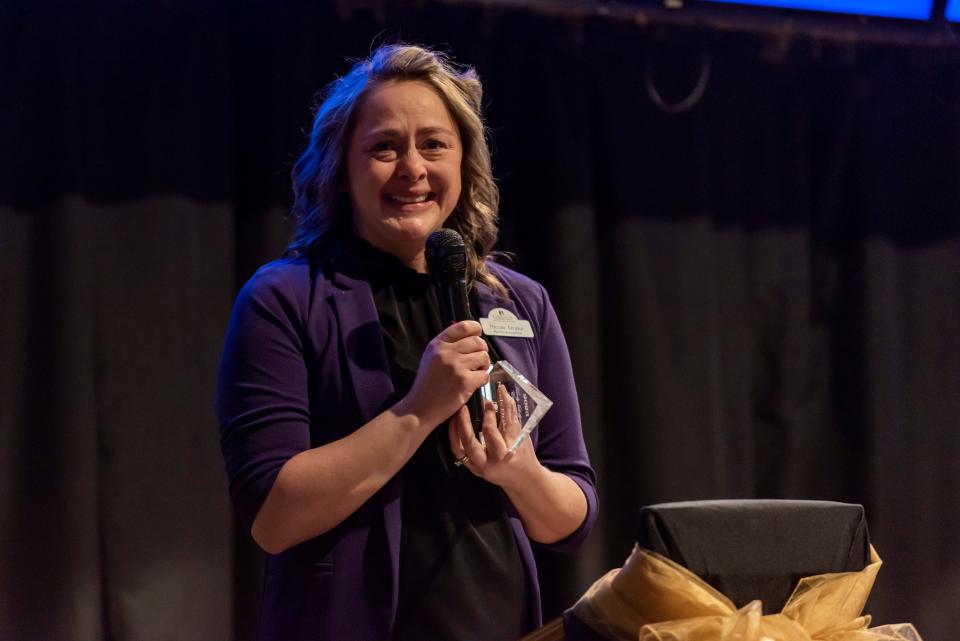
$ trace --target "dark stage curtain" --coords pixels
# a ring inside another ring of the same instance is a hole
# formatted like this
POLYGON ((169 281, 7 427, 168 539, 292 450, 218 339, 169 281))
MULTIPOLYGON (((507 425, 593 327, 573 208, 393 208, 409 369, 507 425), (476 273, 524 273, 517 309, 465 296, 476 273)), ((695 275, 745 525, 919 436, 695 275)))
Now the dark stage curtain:
POLYGON ((873 541, 886 561, 869 608, 879 622, 912 620, 929 640, 944 637, 960 597, 957 502, 960 490, 960 147, 960 57, 955 49, 821 42, 804 36, 740 35, 638 21, 552 16, 530 11, 419 3, 409 6, 370 1, 362 3, 21 3, 3 7, 0 35, 0 638, 22 640, 252 639, 259 569, 253 545, 232 523, 211 403, 216 365, 232 297, 256 266, 280 253, 287 235, 288 173, 310 119, 311 95, 377 42, 407 39, 449 48, 483 77, 502 196, 502 248, 516 252, 516 266, 548 286, 566 332, 578 380, 588 446, 601 479, 602 520, 586 548, 573 559, 541 555, 545 613, 552 617, 630 551, 640 505, 673 500, 756 497, 842 500, 865 504, 873 541), (711 71, 702 97, 683 113, 668 114, 651 99, 651 86, 668 104, 683 100, 707 63, 711 71))

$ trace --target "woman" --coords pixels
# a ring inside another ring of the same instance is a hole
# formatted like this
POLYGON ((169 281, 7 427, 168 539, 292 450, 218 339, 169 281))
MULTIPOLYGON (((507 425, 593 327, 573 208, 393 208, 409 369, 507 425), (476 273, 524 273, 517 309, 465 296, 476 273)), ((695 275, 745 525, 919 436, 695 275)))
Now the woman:
POLYGON ((497 196, 480 114, 481 86, 472 69, 458 70, 440 54, 415 46, 384 46, 329 87, 318 110, 308 145, 293 172, 298 227, 286 258, 261 267, 239 294, 231 320, 220 370, 217 407, 232 499, 267 556, 260 639, 514 639, 540 625, 539 592, 530 541, 558 549, 573 549, 587 536, 597 516, 596 480, 585 451, 569 357, 557 319, 542 286, 487 259, 496 237, 497 196), (444 225, 465 237, 474 311, 480 318, 501 307, 530 322, 534 337, 481 337, 481 324, 470 320, 443 327, 424 257, 426 237, 444 225), (520 431, 512 400, 501 394, 499 427, 493 403, 484 408, 482 442, 475 438, 464 403, 486 380, 491 358, 508 360, 554 401, 554 407, 514 454, 507 449, 520 431))

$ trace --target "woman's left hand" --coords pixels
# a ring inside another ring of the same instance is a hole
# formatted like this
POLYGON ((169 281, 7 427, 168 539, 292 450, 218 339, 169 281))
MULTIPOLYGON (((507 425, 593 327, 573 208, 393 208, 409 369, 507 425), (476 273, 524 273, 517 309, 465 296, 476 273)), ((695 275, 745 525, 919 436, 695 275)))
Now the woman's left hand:
POLYGON ((483 444, 474 434, 467 407, 463 406, 450 420, 448 432, 452 452, 456 458, 463 460, 463 465, 475 475, 506 489, 516 486, 537 472, 540 466, 529 437, 524 439, 514 453, 509 450, 519 436, 521 428, 516 403, 502 385, 498 385, 498 406, 485 400, 482 424, 483 444), (499 410, 500 422, 498 427, 497 414, 499 410))
POLYGON ((448 432, 453 455, 464 461, 463 465, 475 475, 501 487, 517 511, 527 534, 533 540, 546 544, 558 542, 573 533, 587 517, 587 502, 584 492, 571 478, 562 473, 549 470, 539 462, 530 438, 524 438, 515 452, 509 452, 509 447, 516 442, 521 429, 515 401, 502 386, 498 386, 499 428, 497 422, 497 407, 489 401, 485 403, 482 425, 483 444, 475 437, 467 408, 463 407, 450 419, 448 432))

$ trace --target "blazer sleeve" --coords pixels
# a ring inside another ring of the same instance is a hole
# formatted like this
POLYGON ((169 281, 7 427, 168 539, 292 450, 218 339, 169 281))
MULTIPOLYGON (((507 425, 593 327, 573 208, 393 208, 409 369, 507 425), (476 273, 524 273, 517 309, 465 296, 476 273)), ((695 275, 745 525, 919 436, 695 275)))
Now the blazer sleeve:
POLYGON ((284 463, 296 454, 310 448, 310 420, 307 365, 304 354, 305 348, 304 306, 297 301, 296 266, 272 264, 264 267, 243 287, 236 300, 227 331, 219 372, 215 405, 219 420, 222 452, 228 477, 232 502, 246 525, 251 525, 284 463))
POLYGON ((595 473, 590 464, 582 432, 580 412, 570 357, 561 326, 545 289, 538 285, 539 300, 539 313, 538 386, 554 403, 538 426, 537 455, 542 464, 552 470, 564 473, 580 487, 587 501, 587 514, 582 524, 565 539, 542 547, 563 552, 573 551, 586 539, 596 522, 599 507, 595 473))

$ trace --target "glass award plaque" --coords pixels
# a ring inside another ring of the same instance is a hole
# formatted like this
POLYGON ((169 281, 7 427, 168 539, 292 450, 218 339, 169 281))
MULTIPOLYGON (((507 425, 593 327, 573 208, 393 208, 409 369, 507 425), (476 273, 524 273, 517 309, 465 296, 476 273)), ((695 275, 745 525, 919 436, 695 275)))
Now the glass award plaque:
POLYGON ((487 400, 497 403, 498 396, 497 391, 499 385, 503 385, 506 392, 516 403, 518 416, 521 426, 521 431, 514 443, 510 445, 509 452, 515 452, 525 438, 530 434, 553 404, 551 400, 537 388, 507 361, 501 360, 493 364, 489 370, 490 378, 489 383, 481 388, 482 396, 487 400))

